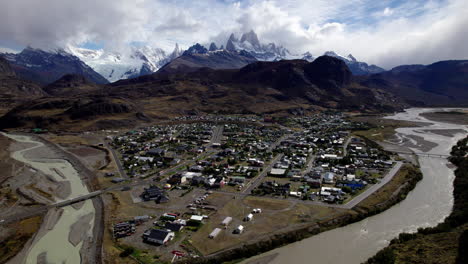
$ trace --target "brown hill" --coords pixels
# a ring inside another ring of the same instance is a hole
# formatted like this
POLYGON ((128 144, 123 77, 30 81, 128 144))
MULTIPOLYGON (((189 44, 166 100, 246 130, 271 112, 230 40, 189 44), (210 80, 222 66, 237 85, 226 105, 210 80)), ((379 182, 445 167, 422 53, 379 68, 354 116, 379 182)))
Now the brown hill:
POLYGON ((323 56, 310 63, 300 60, 272 62, 255 62, 240 69, 216 70, 208 68, 199 68, 175 73, 161 72, 155 74, 117 82, 99 89, 85 89, 86 93, 74 92, 75 87, 80 87, 87 82, 80 78, 71 76, 64 78, 47 89, 51 93, 61 97, 45 98, 35 100, 14 109, 0 119, 0 127, 59 127, 63 129, 101 128, 103 123, 122 126, 126 123, 133 125, 137 122, 188 114, 221 113, 231 114, 240 113, 262 114, 267 113, 288 113, 301 108, 300 112, 317 109, 330 108, 343 110, 376 111, 393 111, 403 107, 396 97, 380 89, 372 89, 356 83, 345 63, 333 57, 323 56), (62 93, 60 89, 67 90, 62 93))
MULTIPOLYGON (((169 74, 159 73, 130 80, 124 80, 114 83, 109 91, 116 96, 126 96, 150 98, 156 98, 160 100, 170 99, 171 104, 181 103, 182 105, 173 110, 186 110, 190 108, 203 112, 216 112, 216 108, 237 113, 245 112, 256 113, 272 112, 299 107, 328 107, 340 109, 372 111, 389 110, 401 107, 396 97, 384 91, 377 89, 370 89, 353 81, 351 73, 345 63, 333 57, 323 56, 311 63, 301 60, 270 62, 256 62, 248 65, 238 70, 216 70, 204 68, 188 72, 169 74)), ((165 108, 170 102, 159 104, 165 108)))
POLYGON ((468 60, 455 60, 453 61, 440 61, 427 66, 421 65, 405 65, 396 67, 389 71, 362 78, 360 83, 365 86, 383 89, 397 95, 413 105, 422 106, 468 106, 468 60))
POLYGON ((40 86, 34 83, 27 81, 18 78, 8 62, 0 56, 0 111, 3 111, 3 109, 12 107, 12 106, 25 100, 29 100, 33 98, 37 98, 45 95, 45 93, 40 86))
POLYGON ((44 91, 53 96, 72 96, 86 93, 97 92, 101 89, 101 87, 91 82, 83 76, 79 75, 72 74, 68 74, 63 76, 58 80, 44 87, 44 91))
POLYGON ((45 128, 59 130, 79 131, 121 127, 128 127, 136 125, 140 121, 146 121, 144 114, 138 112, 139 108, 133 103, 128 100, 122 98, 91 96, 83 96, 79 98, 54 97, 56 98, 46 97, 33 100, 22 104, 16 107, 0 118, 0 128, 45 128))

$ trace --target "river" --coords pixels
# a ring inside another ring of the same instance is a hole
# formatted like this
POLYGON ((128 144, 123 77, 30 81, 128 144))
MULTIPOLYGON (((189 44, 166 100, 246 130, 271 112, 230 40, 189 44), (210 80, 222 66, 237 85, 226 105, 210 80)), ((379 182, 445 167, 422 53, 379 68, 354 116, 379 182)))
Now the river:
MULTIPOLYGON (((23 262, 29 264, 41 262, 37 259, 45 259, 45 263, 65 263, 70 264, 81 263, 80 249, 83 247, 83 240, 74 246, 69 240, 72 225, 83 217, 92 215, 89 226, 84 237, 91 237, 94 221, 95 209, 91 200, 86 200, 81 207, 77 208, 70 206, 64 207, 61 215, 51 229, 45 227, 48 220, 46 218, 38 233, 34 238, 23 262)), ((28 165, 35 169, 51 176, 57 181, 68 181, 71 187, 70 194, 64 199, 66 200, 89 193, 88 189, 73 166, 68 161, 59 159, 29 158, 25 157, 26 153, 40 147, 44 147, 44 143, 35 140, 29 136, 8 134, 2 134, 18 142, 32 144, 34 146, 14 152, 10 155, 15 159, 28 165), (59 175, 55 170, 61 171, 59 175)))
MULTIPOLYGON (((404 201, 377 215, 365 219, 359 222, 325 232, 319 234, 295 243, 270 251, 245 261, 242 263, 254 263, 261 258, 265 260, 264 263, 279 264, 287 263, 304 264, 317 263, 321 264, 328 263, 338 264, 342 263, 351 264, 363 262, 389 244, 391 240, 403 232, 415 232, 418 228, 433 226, 443 221, 450 213, 453 205, 453 182, 454 178, 453 169, 448 167, 448 161, 442 158, 426 157, 419 156, 419 161, 423 175, 423 180, 419 182, 413 191, 409 193, 404 201)), ((434 109, 411 108, 402 113, 387 117, 391 119, 424 122, 432 123, 424 127, 396 129, 401 143, 408 142, 418 145, 422 142, 416 139, 421 136, 426 141, 432 142, 438 145, 423 152, 438 154, 449 154, 452 146, 467 134, 467 126, 430 121, 419 115, 421 113, 434 111, 434 109), (466 131, 450 136, 434 133, 427 130, 448 130, 446 129, 462 130, 466 131)), ((420 153, 423 149, 414 145, 411 149, 420 153)))

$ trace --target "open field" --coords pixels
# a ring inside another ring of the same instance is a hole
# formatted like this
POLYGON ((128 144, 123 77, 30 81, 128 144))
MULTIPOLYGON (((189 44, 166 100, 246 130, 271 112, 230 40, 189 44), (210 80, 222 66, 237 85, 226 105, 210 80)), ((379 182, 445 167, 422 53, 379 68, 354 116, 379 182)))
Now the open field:
POLYGON ((351 118, 352 121, 368 123, 375 127, 368 130, 364 130, 354 131, 353 134, 359 136, 363 136, 369 139, 376 141, 383 141, 392 138, 395 134, 395 129, 402 127, 411 127, 420 126, 425 123, 419 122, 412 122, 397 120, 386 119, 382 119, 382 116, 374 115, 367 115, 365 116, 355 116, 351 118))
POLYGON ((8 226, 8 230, 7 233, 1 232, 2 238, 0 241, 0 263, 5 263, 9 259, 15 256, 23 247, 26 243, 39 229, 42 222, 42 216, 37 216, 31 218, 20 221, 21 222, 14 223, 8 226))

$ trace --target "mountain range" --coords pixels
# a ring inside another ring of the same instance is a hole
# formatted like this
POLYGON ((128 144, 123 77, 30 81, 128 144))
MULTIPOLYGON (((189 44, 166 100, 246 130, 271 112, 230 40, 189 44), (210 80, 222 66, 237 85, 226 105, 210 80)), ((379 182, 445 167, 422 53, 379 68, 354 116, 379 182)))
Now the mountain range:
POLYGON ((238 38, 231 34, 225 45, 218 47, 214 42, 206 46, 197 43, 182 52, 177 45, 172 53, 166 54, 163 50, 148 47, 132 48, 130 53, 121 54, 74 48, 45 51, 28 47, 18 54, 8 53, 0 55, 0 111, 7 114, 0 118, 0 128, 25 127, 42 127, 71 130, 95 129, 130 126, 174 116, 211 113, 220 114, 294 114, 325 109, 365 112, 390 112, 413 106, 468 106, 468 61, 442 61, 427 65, 402 65, 386 71, 376 66, 360 62, 351 55, 342 56, 330 51, 316 58, 309 53, 293 56, 286 48, 273 44, 262 44, 252 30, 238 38), (80 58, 86 59, 92 67, 83 62, 80 58), (117 81, 110 84, 106 78, 117 81))
MULTIPOLYGON (((139 47, 131 46, 126 50, 121 52, 113 52, 102 49, 94 50, 69 46, 64 49, 48 51, 28 47, 18 54, 8 53, 1 55, 8 60, 18 75, 26 79, 43 84, 51 83, 66 74, 79 74, 98 84, 132 78, 154 73, 164 67, 164 71, 186 68, 207 67, 218 69, 229 69, 242 67, 254 61, 271 61, 301 59, 311 62, 316 58, 309 52, 301 54, 293 54, 287 49, 274 43, 262 44, 253 30, 241 35, 239 40, 233 33, 227 40, 225 46, 217 47, 215 43, 211 43, 207 48, 197 43, 185 51, 181 50, 177 44, 171 53, 167 53, 158 47, 146 46, 139 47), (169 63, 173 64, 165 67, 169 63)), ((384 72, 383 68, 358 61, 351 55, 341 56, 332 51, 328 51, 324 54, 341 59, 347 64, 354 75, 363 75, 384 72)))
POLYGON ((67 49, 71 54, 75 55, 100 74, 110 82, 113 82, 122 79, 126 79, 154 73, 163 66, 181 55, 183 52, 176 43, 175 49, 170 54, 166 54, 164 50, 156 47, 144 46, 139 48, 135 47, 130 47, 130 50, 124 53, 110 52, 104 51, 103 49, 97 50, 78 48, 69 46, 67 49))
MULTIPOLYGON (((253 62, 239 69, 213 69, 206 67, 197 67, 190 70, 159 72, 130 79, 123 80, 110 84, 96 85, 79 76, 68 75, 44 87, 45 96, 18 104, 0 119, 0 128, 21 127, 44 127, 57 129, 76 130, 102 129, 113 127, 132 126, 142 122, 167 118, 173 116, 208 113, 221 114, 277 114, 300 113, 330 108, 345 111, 376 112, 385 111, 394 111, 408 106, 401 98, 383 89, 366 87, 357 81, 344 61, 330 56, 322 56, 311 62, 300 60, 286 60, 267 62, 253 62)), ((189 56, 196 51, 191 50, 189 56)))

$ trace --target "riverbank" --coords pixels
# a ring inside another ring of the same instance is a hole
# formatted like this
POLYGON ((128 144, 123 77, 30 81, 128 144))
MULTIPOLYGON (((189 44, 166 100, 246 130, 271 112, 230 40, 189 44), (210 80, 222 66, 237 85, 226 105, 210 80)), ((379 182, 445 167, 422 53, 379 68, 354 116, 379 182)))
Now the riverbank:
POLYGON ((391 241, 390 245, 380 251, 365 263, 372 264, 414 263, 468 263, 468 253, 466 250, 468 247, 468 191, 468 157, 466 156, 468 152, 468 136, 465 139, 461 140, 452 148, 450 160, 457 168, 455 172, 454 188, 453 192, 454 200, 454 205, 451 214, 441 223, 435 227, 429 228, 419 229, 417 233, 401 233, 398 238, 391 241))
MULTIPOLYGON (((102 204, 96 199, 84 202, 79 206, 63 207, 64 212, 58 215, 49 212, 45 217, 41 228, 25 246, 22 252, 12 260, 17 263, 42 261, 46 258, 52 260, 66 259, 72 263, 99 263, 101 258, 101 250, 100 245, 102 240, 99 236, 102 231, 102 204), (55 250, 56 242, 62 245, 61 253, 55 250)), ((33 142, 36 146, 28 149, 24 149, 14 153, 13 156, 36 170, 47 173, 56 181, 70 183, 72 188, 65 198, 74 197, 88 192, 88 187, 93 178, 93 173, 79 162, 77 158, 50 142, 38 136, 23 134, 14 140, 33 142)), ((62 196, 58 201, 64 199, 62 196)))
MULTIPOLYGON (((338 217, 319 222, 307 223, 293 230, 274 233, 266 238, 250 243, 220 251, 202 258, 182 260, 176 263, 194 263, 198 264, 213 263, 220 263, 248 258, 291 243, 301 240, 328 230, 347 225, 361 220, 365 218, 379 213, 387 209, 396 204, 405 198, 407 194, 411 191, 422 178, 421 172, 414 166, 407 164, 400 171, 394 178, 394 179, 379 190, 367 198, 361 203, 353 209, 346 212, 338 217)), ((257 259, 247 263, 251 264, 256 263, 267 263, 275 258, 270 256, 266 258, 257 259)))
POLYGON ((428 113, 423 113, 422 116, 432 121, 442 122, 446 122, 451 123, 463 125, 468 125, 468 112, 466 111, 459 110, 455 109, 450 109, 452 110, 444 111, 440 111, 428 113))

